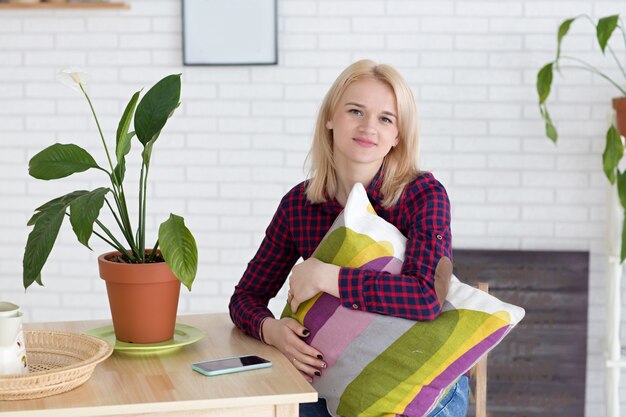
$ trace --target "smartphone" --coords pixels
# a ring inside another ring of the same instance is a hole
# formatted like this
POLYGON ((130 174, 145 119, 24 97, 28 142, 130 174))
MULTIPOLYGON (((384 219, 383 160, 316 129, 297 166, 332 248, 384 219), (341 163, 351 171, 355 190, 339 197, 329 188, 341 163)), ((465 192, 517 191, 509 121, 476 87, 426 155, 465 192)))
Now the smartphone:
POLYGON ((192 369, 206 376, 212 376, 269 367, 272 365, 271 361, 255 355, 247 355, 208 361, 192 363, 192 369))

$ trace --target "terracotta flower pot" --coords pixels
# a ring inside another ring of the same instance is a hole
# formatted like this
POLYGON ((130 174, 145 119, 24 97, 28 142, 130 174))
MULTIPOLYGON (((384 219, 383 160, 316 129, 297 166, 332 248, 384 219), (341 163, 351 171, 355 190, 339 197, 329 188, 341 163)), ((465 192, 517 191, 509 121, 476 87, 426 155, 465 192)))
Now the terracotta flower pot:
POLYGON ((173 338, 181 283, 173 274, 165 262, 145 264, 128 264, 109 261, 113 256, 120 255, 119 252, 109 252, 98 257, 100 277, 105 280, 116 338, 120 341, 134 343, 155 343, 164 341, 173 338))
POLYGON ((626 97, 620 97, 616 98, 612 98, 613 108, 614 108, 616 112, 616 122, 618 131, 622 136, 626 136, 626 97))

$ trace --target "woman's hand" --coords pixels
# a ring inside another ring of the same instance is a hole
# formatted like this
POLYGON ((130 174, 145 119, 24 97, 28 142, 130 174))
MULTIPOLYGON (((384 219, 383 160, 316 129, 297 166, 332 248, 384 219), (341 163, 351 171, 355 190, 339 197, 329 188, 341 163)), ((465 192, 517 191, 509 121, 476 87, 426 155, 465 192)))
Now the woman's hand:
POLYGON ((326 368, 326 364, 323 361, 323 355, 318 351, 300 339, 309 335, 309 330, 299 324, 296 320, 289 318, 284 318, 279 320, 269 317, 263 322, 262 329, 262 333, 266 343, 275 347, 289 359, 296 369, 298 369, 309 382, 312 382, 313 376, 321 376, 320 369, 326 368))
POLYGON ((339 298, 338 277, 340 268, 335 265, 325 263, 315 258, 312 257, 295 266, 292 270, 289 282, 288 301, 294 314, 301 303, 313 297, 320 292, 325 292, 339 298))

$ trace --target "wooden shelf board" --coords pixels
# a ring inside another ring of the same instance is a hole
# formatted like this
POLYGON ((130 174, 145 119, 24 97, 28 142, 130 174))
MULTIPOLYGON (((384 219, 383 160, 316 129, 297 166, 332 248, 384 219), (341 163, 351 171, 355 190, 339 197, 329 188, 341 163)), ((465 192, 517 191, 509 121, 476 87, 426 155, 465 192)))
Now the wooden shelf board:
POLYGON ((72 3, 68 2, 64 3, 48 3, 50 2, 43 3, 0 3, 0 9, 130 9, 130 5, 127 3, 114 2, 114 3, 101 2, 95 3, 96 2, 84 3, 72 3))

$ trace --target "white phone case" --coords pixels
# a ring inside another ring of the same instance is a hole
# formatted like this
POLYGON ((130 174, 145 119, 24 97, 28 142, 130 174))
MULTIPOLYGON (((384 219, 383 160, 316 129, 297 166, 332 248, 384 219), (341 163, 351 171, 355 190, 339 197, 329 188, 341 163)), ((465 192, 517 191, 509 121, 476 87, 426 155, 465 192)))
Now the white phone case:
POLYGON ((209 361, 198 362, 192 364, 192 369, 204 375, 209 376, 213 376, 244 371, 258 369, 262 368, 271 367, 272 365, 271 361, 258 357, 268 362, 266 362, 253 364, 227 367, 220 369, 208 370, 201 367, 202 364, 216 364, 220 362, 228 361, 233 359, 237 359, 249 357, 254 357, 258 355, 243 355, 227 358, 223 358, 215 360, 209 361))

